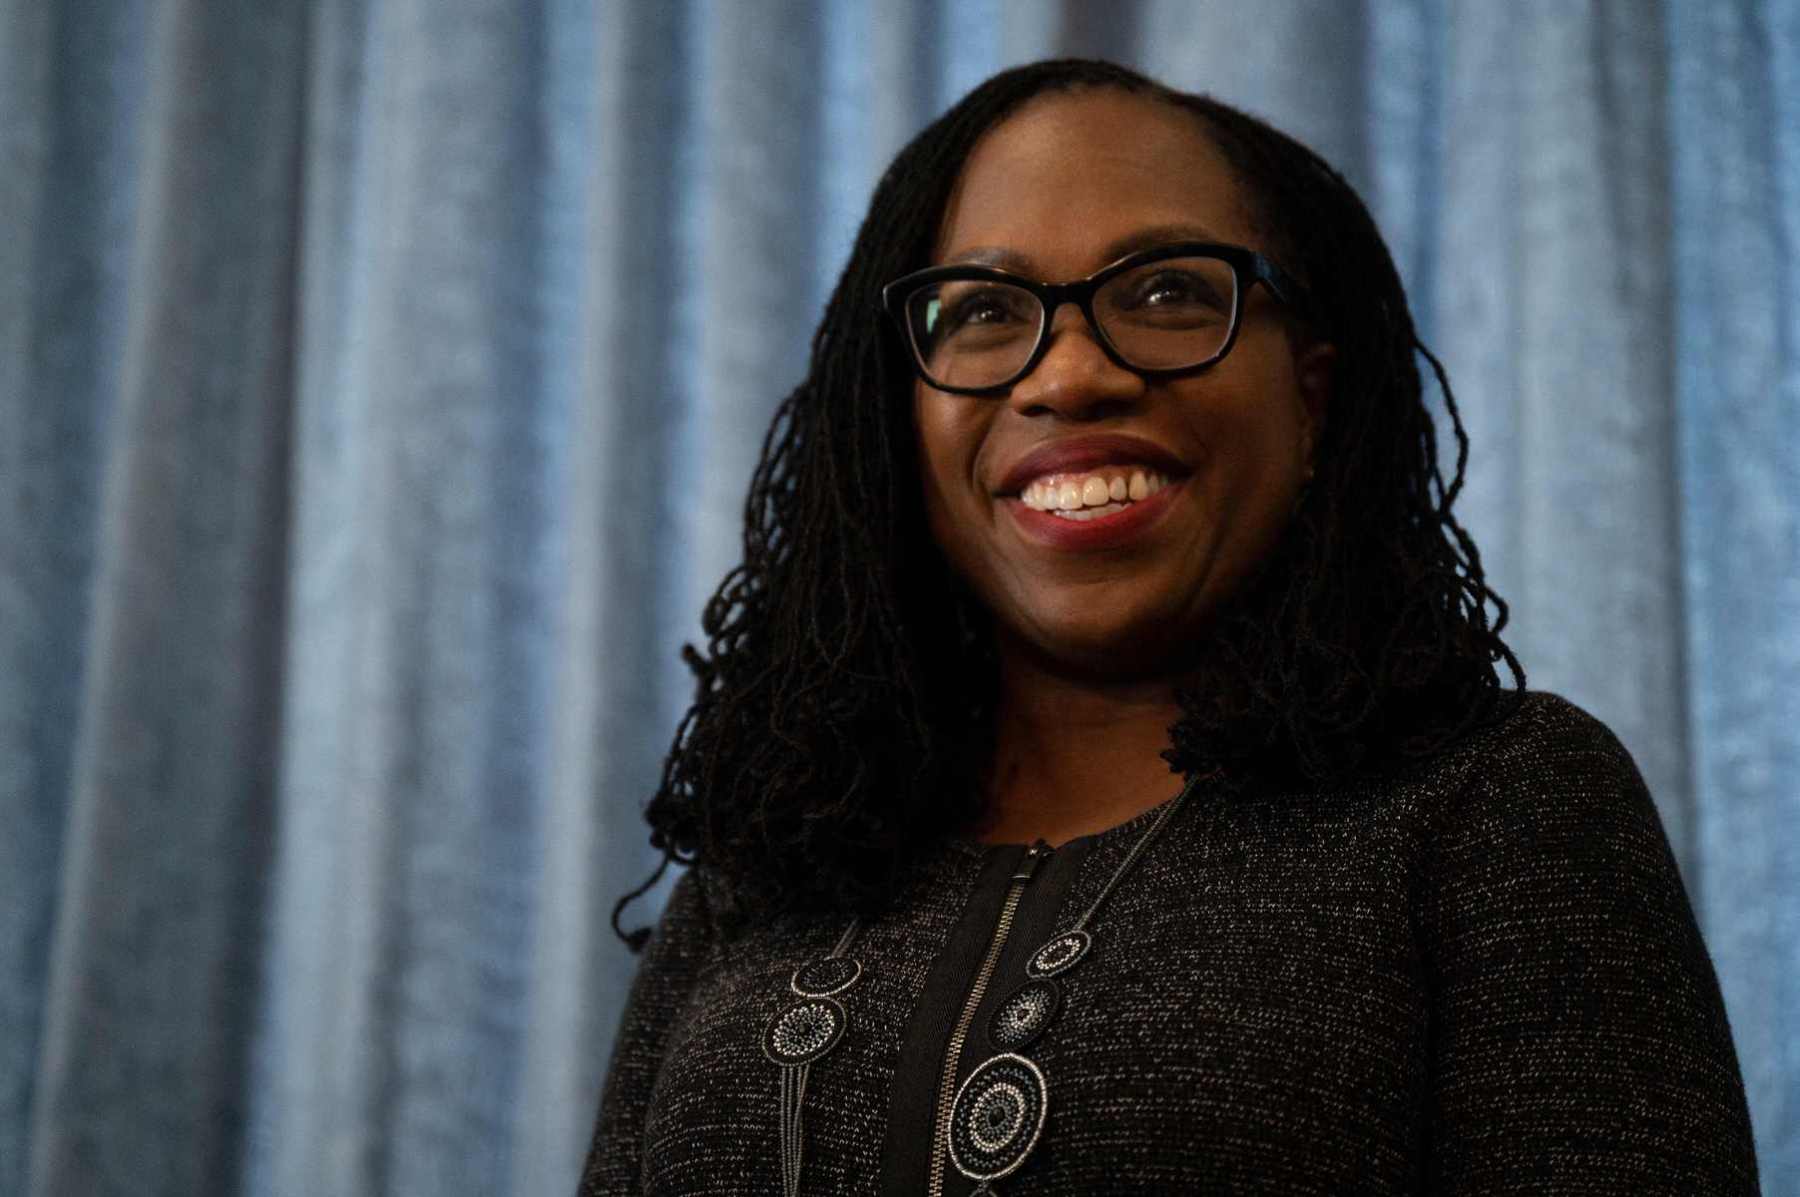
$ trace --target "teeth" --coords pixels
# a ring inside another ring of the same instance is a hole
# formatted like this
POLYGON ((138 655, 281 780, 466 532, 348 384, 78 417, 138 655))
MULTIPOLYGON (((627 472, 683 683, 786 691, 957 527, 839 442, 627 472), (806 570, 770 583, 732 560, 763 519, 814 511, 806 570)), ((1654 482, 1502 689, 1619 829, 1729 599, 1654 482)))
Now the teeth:
POLYGON ((1073 511, 1056 511, 1052 513, 1057 516, 1068 520, 1084 521, 1112 514, 1125 509, 1130 504, 1110 502, 1102 506, 1073 511))
POLYGON ((1128 503, 1144 499, 1168 485, 1168 480, 1158 472, 1141 469, 1111 470, 1078 475, 1061 475, 1042 478, 1025 487, 1020 497, 1025 504, 1033 509, 1084 519, 1122 509, 1128 503))

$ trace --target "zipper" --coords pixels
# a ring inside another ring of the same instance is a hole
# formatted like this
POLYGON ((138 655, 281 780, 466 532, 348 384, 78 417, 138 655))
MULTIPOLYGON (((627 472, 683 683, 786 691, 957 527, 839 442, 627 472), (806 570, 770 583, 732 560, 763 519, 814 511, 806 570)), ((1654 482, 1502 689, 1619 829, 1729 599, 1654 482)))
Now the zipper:
POLYGON ((927 1191, 929 1197, 942 1197, 945 1172, 948 1162, 949 1126, 961 1053, 976 1011, 981 1003, 1010 930, 1025 888, 1041 864, 1054 850, 1040 837, 1027 849, 1010 881, 1010 886, 987 950, 965 1002, 948 1044, 940 1082, 927 1191))

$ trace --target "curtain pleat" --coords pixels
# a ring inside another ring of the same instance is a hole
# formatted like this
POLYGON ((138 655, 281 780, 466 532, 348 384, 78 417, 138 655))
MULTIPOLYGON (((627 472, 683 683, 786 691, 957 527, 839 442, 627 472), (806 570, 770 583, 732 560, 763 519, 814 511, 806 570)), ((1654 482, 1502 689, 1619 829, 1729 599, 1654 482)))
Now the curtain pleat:
MULTIPOLYGON (((652 14, 606 5, 594 42, 595 120, 612 135, 592 141, 592 190, 585 216, 584 305, 574 350, 585 400, 573 412, 562 551, 568 562, 559 607, 551 757, 525 1069, 514 1124, 513 1193, 570 1191, 573 1164, 589 1136, 608 1043, 622 1008, 628 963, 610 927, 614 901, 648 872, 653 862, 639 811, 656 786, 659 760, 685 692, 671 664, 665 597, 686 577, 666 495, 682 493, 692 465, 675 458, 681 403, 670 387, 675 311, 684 287, 669 214, 678 203, 677 149, 693 124, 688 88, 689 17, 677 6, 656 6, 652 14)), ((653 918, 666 886, 626 912, 627 928, 653 918)))
POLYGON ((1672 0, 1666 32, 1671 84, 1665 103, 1671 135, 1674 308, 1672 326, 1684 620, 1671 634, 1646 628, 1646 639, 1663 646, 1679 641, 1690 660, 1687 733, 1695 796, 1692 854, 1682 862, 1713 954, 1744 1072, 1767 1193, 1800 1192, 1800 1082, 1793 1045, 1800 1041, 1800 636, 1800 256, 1800 11, 1793 6, 1672 0))
MULTIPOLYGON (((1425 341, 1446 361, 1472 445, 1459 517, 1475 538, 1533 686, 1565 694, 1617 729, 1650 782, 1718 968, 1748 1087, 1767 1193, 1800 1193, 1800 853, 1800 83, 1800 9, 1781 0, 1584 5, 1413 0, 1081 3, 1076 0, 705 0, 593 5, 584 0, 0 1, 0 551, 0 1193, 518 1194, 571 1191, 634 961, 612 934, 613 903, 656 865, 641 818, 693 685, 675 656, 740 547, 745 491, 772 411, 804 374, 810 342, 882 168, 917 129, 997 68, 1049 55, 1100 54, 1249 108, 1312 144, 1362 191, 1395 252, 1425 341)), ((627 929, 653 921, 672 874, 624 914, 627 929)), ((1440 418, 1440 467, 1451 473, 1457 445, 1440 418)))
POLYGON ((88 633, 104 465, 114 433, 141 151, 136 138, 147 84, 142 61, 126 51, 146 34, 144 6, 120 4, 90 13, 40 5, 0 7, 0 206, 0 433, 0 1143, 0 1193, 25 1191, 33 1099, 46 1089, 38 1075, 51 945, 56 916, 82 690, 92 656, 88 633))
POLYGON ((213 1191, 234 1184, 250 1038, 279 740, 294 314, 300 95, 296 23, 218 3, 165 4, 146 33, 156 70, 147 100, 115 409, 103 459, 84 673, 73 744, 37 1058, 38 1068, 27 1128, 29 1182, 34 1192, 213 1191))

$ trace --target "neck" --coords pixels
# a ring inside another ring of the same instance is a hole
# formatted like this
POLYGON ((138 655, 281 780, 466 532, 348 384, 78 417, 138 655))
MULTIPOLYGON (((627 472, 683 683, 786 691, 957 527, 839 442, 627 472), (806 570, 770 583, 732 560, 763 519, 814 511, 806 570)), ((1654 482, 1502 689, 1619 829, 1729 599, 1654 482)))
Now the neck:
POLYGON ((1173 678, 1117 680, 1074 676, 1002 646, 995 747, 986 781, 985 814, 975 830, 976 839, 992 843, 1030 842, 1040 837, 1053 845, 1118 825, 1174 796, 1181 784, 1160 754, 1169 744, 1169 727, 1181 716, 1173 678))

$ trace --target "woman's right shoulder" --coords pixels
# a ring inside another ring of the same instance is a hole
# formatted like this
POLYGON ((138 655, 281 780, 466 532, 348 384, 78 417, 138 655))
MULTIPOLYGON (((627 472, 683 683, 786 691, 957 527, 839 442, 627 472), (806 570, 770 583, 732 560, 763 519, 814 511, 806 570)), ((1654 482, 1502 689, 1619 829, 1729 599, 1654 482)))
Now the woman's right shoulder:
POLYGON ((715 883, 699 867, 682 866, 668 890, 666 899, 640 955, 644 967, 664 967, 675 962, 671 956, 692 964, 689 958, 704 953, 711 945, 717 934, 713 913, 715 898, 709 894, 715 883))

